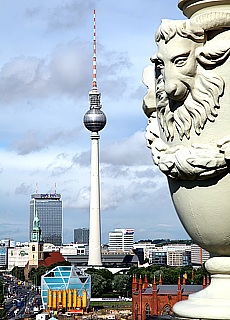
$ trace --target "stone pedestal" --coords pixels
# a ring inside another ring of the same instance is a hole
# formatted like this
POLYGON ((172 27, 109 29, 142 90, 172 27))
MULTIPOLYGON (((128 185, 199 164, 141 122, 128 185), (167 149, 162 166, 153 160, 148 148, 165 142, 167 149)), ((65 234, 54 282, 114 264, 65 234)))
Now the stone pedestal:
POLYGON ((216 257, 208 260, 205 265, 206 269, 211 273, 211 283, 208 287, 197 293, 193 294, 189 296, 188 300, 180 302, 174 305, 173 309, 175 313, 181 316, 186 318, 207 319, 230 319, 230 257, 216 257))

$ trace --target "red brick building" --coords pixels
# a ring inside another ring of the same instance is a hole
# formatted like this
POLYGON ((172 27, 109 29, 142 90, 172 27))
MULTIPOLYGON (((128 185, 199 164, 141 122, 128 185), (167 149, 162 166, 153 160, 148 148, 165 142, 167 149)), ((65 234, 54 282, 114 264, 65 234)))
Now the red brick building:
POLYGON ((184 300, 188 300, 188 295, 196 292, 206 287, 209 283, 204 278, 203 285, 186 285, 186 281, 184 278, 182 285, 180 279, 178 277, 178 285, 163 285, 161 277, 157 286, 155 278, 153 284, 148 283, 147 277, 146 276, 143 283, 141 277, 138 281, 135 276, 133 276, 132 287, 132 320, 145 320, 152 316, 161 316, 166 315, 173 314, 172 308, 175 303, 184 300))

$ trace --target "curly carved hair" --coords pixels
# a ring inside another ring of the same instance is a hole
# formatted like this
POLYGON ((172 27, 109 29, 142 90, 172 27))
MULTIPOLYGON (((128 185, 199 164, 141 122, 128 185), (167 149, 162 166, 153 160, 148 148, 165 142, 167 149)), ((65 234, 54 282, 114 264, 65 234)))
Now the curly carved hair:
POLYGON ((175 35, 180 35, 180 36, 185 38, 189 38, 196 42, 201 43, 205 42, 206 38, 205 32, 203 28, 194 22, 190 20, 170 20, 164 19, 156 33, 155 38, 157 44, 160 40, 164 40, 167 44, 175 35))

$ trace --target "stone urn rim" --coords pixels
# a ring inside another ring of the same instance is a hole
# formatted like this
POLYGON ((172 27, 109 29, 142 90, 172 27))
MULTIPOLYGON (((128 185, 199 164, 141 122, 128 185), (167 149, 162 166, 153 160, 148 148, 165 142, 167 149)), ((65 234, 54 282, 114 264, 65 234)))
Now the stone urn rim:
POLYGON ((224 6, 229 5, 228 1, 224 0, 178 0, 178 6, 185 16, 189 18, 201 10, 205 8, 207 11, 207 8, 215 6, 216 7, 218 7, 218 10, 222 10, 221 9, 222 4, 224 6))

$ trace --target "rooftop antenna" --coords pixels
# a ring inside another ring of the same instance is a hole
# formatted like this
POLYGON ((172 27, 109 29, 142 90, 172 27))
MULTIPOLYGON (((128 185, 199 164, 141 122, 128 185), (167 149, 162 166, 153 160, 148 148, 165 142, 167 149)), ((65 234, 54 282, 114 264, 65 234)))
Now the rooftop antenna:
POLYGON ((56 183, 55 181, 54 188, 54 194, 56 194, 56 183))
POLYGON ((38 183, 36 183, 36 195, 38 192, 38 183))
POLYGON ((93 87, 92 91, 97 92, 97 77, 96 75, 97 71, 97 67, 96 52, 97 54, 96 49, 96 11, 94 8, 94 21, 93 26, 94 30, 93 37, 93 87))

